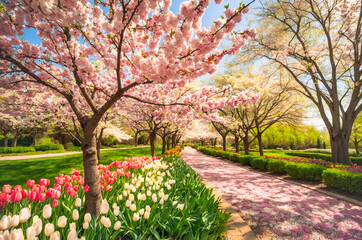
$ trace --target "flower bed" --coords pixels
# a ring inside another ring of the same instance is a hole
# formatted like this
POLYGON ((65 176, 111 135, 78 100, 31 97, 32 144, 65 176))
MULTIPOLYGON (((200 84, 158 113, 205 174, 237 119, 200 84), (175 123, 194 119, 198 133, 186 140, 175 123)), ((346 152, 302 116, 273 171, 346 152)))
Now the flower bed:
POLYGON ((77 170, 73 170, 71 175, 60 174, 55 180, 54 186, 49 186, 50 181, 42 178, 37 185, 32 179, 27 181, 27 188, 23 189, 19 186, 4 185, 0 197, 1 204, 0 215, 0 239, 36 239, 106 239, 162 239, 166 238, 217 239, 226 229, 226 225, 229 215, 218 209, 218 202, 214 198, 211 190, 207 189, 194 171, 190 168, 178 157, 163 158, 137 157, 127 159, 123 162, 114 162, 109 165, 99 165, 98 169, 100 174, 103 199, 98 218, 85 213, 84 195, 90 188, 84 184, 84 179, 77 170))

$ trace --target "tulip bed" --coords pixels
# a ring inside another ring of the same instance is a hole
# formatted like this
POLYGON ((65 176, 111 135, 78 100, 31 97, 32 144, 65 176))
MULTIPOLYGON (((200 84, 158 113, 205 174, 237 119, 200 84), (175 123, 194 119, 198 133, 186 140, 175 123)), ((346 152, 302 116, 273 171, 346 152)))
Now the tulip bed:
POLYGON ((225 158, 234 161, 239 162, 244 165, 248 165, 259 170, 282 174, 286 173, 293 178, 314 181, 323 181, 327 186, 352 193, 362 194, 362 166, 358 166, 356 163, 350 166, 339 164, 332 164, 329 162, 313 159, 297 157, 286 157, 264 156, 264 157, 248 155, 242 155, 242 154, 202 147, 198 147, 197 149, 202 152, 209 155, 225 158))
MULTIPOLYGON (((226 229, 226 224, 230 215, 218 209, 219 202, 215 200, 211 190, 206 188, 193 170, 185 164, 183 160, 176 156, 162 158, 140 157, 127 158, 122 162, 116 161, 108 165, 99 165, 98 169, 101 177, 101 185, 103 198, 99 215, 97 218, 85 212, 84 206, 85 194, 89 189, 79 171, 73 170, 71 175, 60 174, 55 180, 55 184, 51 188, 49 179, 41 179, 37 185, 33 180, 27 180, 27 187, 23 189, 19 186, 4 185, 0 194, 0 239, 80 239, 215 239, 219 238, 226 229)), ((177 155, 176 149, 172 154, 177 155)))

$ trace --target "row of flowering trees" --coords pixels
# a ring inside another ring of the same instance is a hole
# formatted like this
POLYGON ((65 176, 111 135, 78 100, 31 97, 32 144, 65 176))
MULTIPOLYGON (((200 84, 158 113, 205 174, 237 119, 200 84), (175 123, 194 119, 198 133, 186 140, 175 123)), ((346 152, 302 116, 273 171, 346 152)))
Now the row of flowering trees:
MULTIPOLYGON (((84 169, 84 180, 89 189, 86 195, 85 207, 87 212, 98 215, 101 203, 101 185, 98 171, 97 144, 97 127, 104 118, 107 112, 118 104, 125 103, 119 99, 135 99, 142 102, 145 97, 141 93, 150 88, 157 92, 163 87, 168 91, 184 86, 198 77, 215 71, 218 64, 226 55, 235 53, 245 44, 247 39, 256 35, 254 31, 233 31, 234 27, 242 20, 242 14, 247 13, 248 7, 243 5, 236 9, 226 8, 224 17, 215 20, 208 30, 201 26, 202 17, 211 0, 186 1, 181 4, 179 13, 170 12, 171 0, 156 0, 148 1, 140 0, 96 1, 92 3, 86 0, 74 2, 70 1, 39 1, 17 0, 15 1, 2 1, 0 41, 0 71, 2 76, 0 82, 1 88, 17 90, 19 95, 34 98, 33 94, 42 93, 42 97, 48 104, 62 110, 62 118, 74 118, 82 128, 77 132, 77 136, 82 145, 84 169), (41 38, 40 44, 34 44, 22 37, 25 31, 41 38), (228 35, 232 43, 230 48, 223 49, 219 46, 228 35)), ((152 103, 159 103, 157 98, 152 103)), ((218 5, 223 1, 217 0, 218 5)))

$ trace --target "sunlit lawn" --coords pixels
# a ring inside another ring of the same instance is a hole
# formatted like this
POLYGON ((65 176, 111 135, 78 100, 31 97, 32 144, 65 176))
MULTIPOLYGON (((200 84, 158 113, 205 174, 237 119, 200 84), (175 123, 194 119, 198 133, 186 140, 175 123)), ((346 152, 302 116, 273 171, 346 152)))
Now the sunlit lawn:
MULTIPOLYGON (((32 179, 37 181, 41 178, 45 178, 50 179, 54 184, 54 177, 60 173, 69 174, 72 169, 77 169, 83 172, 82 159, 82 154, 73 154, 64 156, 50 157, 22 160, 0 161, 0 186, 1 188, 4 184, 19 185, 25 186, 28 179, 32 179)), ((121 161, 124 157, 141 156, 150 155, 150 150, 149 146, 144 148, 128 149, 121 149, 105 151, 101 151, 101 159, 100 164, 108 164, 116 160, 121 161)), ((156 147, 156 155, 161 155, 161 149, 156 147)))

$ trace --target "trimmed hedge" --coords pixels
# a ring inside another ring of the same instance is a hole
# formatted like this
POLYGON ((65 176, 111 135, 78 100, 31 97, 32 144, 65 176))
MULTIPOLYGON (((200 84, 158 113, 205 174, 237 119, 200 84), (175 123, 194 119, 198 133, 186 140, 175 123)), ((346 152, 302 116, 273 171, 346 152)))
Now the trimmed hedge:
MULTIPOLYGON (((285 154, 292 156, 303 157, 307 158, 311 158, 320 159, 326 161, 331 162, 331 154, 323 153, 308 152, 296 151, 285 151, 285 154)), ((350 157, 352 164, 356 163, 357 165, 362 166, 362 157, 350 157)))
POLYGON ((36 151, 34 147, 25 147, 19 146, 17 147, 0 147, 0 153, 4 154, 19 153, 34 152, 36 151))
POLYGON ((236 161, 239 162, 244 165, 249 165, 249 166, 251 165, 250 162, 253 158, 255 158, 254 156, 248 155, 238 155, 238 157, 236 161))
POLYGON ((303 163, 286 162, 285 169, 287 173, 287 174, 294 178, 299 179, 301 179, 313 181, 317 181, 322 179, 322 174, 326 167, 319 165, 303 163))
POLYGON ((285 166, 287 162, 285 161, 268 158, 268 171, 275 173, 280 173, 278 174, 286 173, 285 166))
POLYGON ((352 193, 362 194, 362 174, 343 171, 342 171, 338 169, 328 169, 323 172, 322 177, 324 185, 325 184, 329 187, 335 188, 340 190, 352 193))
POLYGON ((258 169, 264 171, 266 171, 268 168, 268 159, 263 157, 255 157, 250 160, 250 164, 253 168, 258 169))
POLYGON ((34 147, 36 151, 41 151, 58 150, 64 150, 64 149, 63 145, 57 144, 43 144, 39 145, 35 145, 34 147))

